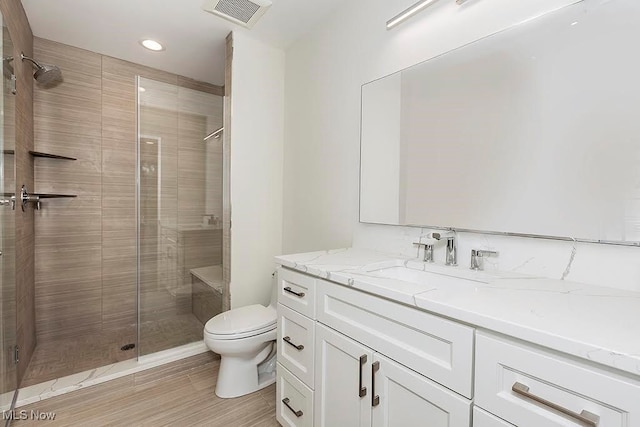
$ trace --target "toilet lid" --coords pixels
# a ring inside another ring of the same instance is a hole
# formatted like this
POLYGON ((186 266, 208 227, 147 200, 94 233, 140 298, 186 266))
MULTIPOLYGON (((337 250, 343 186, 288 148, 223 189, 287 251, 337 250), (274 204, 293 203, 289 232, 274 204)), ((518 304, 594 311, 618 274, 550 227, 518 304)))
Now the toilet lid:
POLYGON ((208 321, 205 326, 205 331, 210 334, 215 335, 235 335, 255 331, 268 329, 275 325, 277 317, 276 310, 271 307, 267 307, 257 304, 234 309, 217 315, 208 321))

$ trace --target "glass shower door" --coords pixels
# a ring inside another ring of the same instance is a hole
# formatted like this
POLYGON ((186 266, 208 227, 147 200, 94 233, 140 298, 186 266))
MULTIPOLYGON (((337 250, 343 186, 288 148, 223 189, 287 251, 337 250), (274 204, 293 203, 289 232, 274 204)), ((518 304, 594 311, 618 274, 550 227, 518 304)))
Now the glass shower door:
POLYGON ((13 61, 10 57, 13 53, 13 47, 7 29, 3 24, 2 29, 1 40, 3 64, 3 92, 0 98, 0 140, 0 174, 0 325, 0 341, 2 348, 0 355, 0 406, 3 410, 10 407, 17 385, 17 373, 15 361, 16 341, 16 298, 15 275, 15 229, 14 212, 11 207, 11 197, 15 191, 14 162, 15 134, 13 80, 13 61))
MULTIPOLYGON (((202 340, 204 324, 209 319, 222 311, 222 139, 209 136, 222 126, 223 97, 208 92, 180 86, 177 79, 174 84, 138 77, 138 230, 139 352, 141 356, 202 340)), ((208 87, 203 83, 197 87, 208 87)))

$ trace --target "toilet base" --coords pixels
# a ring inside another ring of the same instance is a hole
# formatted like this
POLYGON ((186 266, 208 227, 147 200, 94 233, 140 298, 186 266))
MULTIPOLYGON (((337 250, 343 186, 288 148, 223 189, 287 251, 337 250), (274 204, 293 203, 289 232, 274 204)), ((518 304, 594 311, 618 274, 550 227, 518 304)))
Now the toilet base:
POLYGON ((262 364, 268 363, 271 358, 275 357, 274 344, 271 343, 255 357, 251 359, 245 359, 241 357, 226 356, 221 356, 219 372, 215 392, 216 395, 221 398, 234 398, 255 392, 274 383, 276 378, 275 370, 263 372, 261 368, 262 364), (257 361, 261 361, 259 365, 257 361))

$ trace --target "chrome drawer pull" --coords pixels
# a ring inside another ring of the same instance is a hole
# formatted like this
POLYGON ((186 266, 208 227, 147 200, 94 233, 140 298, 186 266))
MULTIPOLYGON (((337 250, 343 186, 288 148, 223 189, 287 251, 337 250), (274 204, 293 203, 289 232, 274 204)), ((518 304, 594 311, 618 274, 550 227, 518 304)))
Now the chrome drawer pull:
POLYGON ((284 338, 283 336, 283 341, 300 351, 304 349, 304 345, 297 345, 292 342, 291 343, 291 339, 289 336, 285 336, 284 338))
POLYGON ((372 394, 371 403, 372 407, 378 406, 380 402, 380 396, 375 394, 375 375, 376 373, 379 369, 380 363, 377 361, 372 364, 372 394))
POLYGON ((304 291, 299 293, 292 290, 291 287, 285 287, 284 290, 286 292, 294 295, 300 298, 303 298, 305 295, 304 291))
POLYGON ((584 410, 580 413, 577 413, 570 410, 533 394, 529 392, 529 387, 521 383, 517 382, 512 385, 512 391, 520 395, 530 399, 564 414, 575 419, 584 424, 591 427, 597 427, 600 420, 599 416, 588 411, 584 410))
POLYGON ((286 398, 282 399, 282 404, 283 402, 285 406, 299 418, 299 417, 303 416, 303 412, 300 410, 294 410, 289 404, 290 401, 289 398, 286 398))
POLYGON ((359 359, 360 366, 359 369, 359 397, 365 397, 367 392, 367 388, 361 384, 363 384, 363 368, 367 361, 367 355, 361 355, 359 359))

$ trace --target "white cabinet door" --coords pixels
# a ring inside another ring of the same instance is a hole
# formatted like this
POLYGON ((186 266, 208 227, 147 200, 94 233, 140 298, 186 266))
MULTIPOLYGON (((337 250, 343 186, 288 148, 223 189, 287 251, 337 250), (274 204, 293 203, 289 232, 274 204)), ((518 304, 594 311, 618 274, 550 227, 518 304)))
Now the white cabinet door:
POLYGON ((473 353, 474 329, 429 313, 348 287, 317 279, 316 297, 317 305, 317 320, 427 377, 453 390, 470 399, 472 398, 473 353))
POLYGON ((473 427, 516 427, 511 424, 485 411, 477 406, 474 406, 473 411, 473 427))
POLYGON ((371 394, 370 387, 371 381, 372 351, 368 348, 325 326, 316 323, 316 358, 315 381, 315 427, 369 427, 371 423, 371 394))
POLYGON ((377 353, 374 355, 372 375, 372 394, 375 400, 373 404, 372 418, 374 427, 407 427, 418 426, 441 427, 469 427, 471 420, 471 402, 442 386, 377 353))

